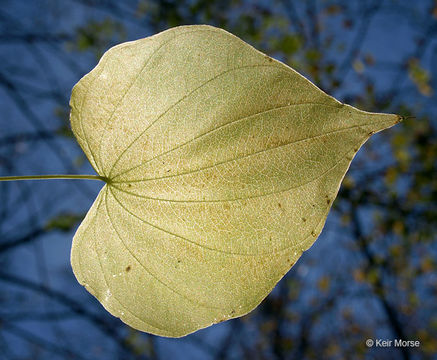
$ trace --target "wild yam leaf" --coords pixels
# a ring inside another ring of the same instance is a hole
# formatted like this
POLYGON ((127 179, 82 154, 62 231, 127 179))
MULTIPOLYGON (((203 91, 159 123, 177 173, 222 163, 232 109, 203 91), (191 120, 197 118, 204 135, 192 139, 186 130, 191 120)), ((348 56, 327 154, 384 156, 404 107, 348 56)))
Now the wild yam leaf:
POLYGON ((359 148, 372 134, 395 124, 400 118, 395 115, 367 113, 341 103, 327 95, 291 68, 263 54, 226 31, 208 26, 185 26, 171 29, 151 37, 118 45, 106 52, 97 66, 74 86, 71 101, 71 125, 79 143, 98 174, 108 179, 74 237, 71 256, 72 267, 77 278, 112 314, 136 329, 163 336, 178 337, 224 320, 244 315, 256 307, 319 235, 346 171, 359 148))

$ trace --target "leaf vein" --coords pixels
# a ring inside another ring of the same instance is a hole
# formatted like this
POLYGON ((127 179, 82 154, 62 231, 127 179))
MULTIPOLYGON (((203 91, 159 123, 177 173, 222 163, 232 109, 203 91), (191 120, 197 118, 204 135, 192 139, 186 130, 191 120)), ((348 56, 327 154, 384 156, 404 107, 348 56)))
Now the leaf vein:
POLYGON ((332 107, 338 107, 338 105, 334 105, 321 103, 311 102, 301 103, 289 104, 276 107, 268 109, 246 116, 236 119, 230 122, 217 127, 199 135, 198 135, 184 143, 181 144, 165 152, 161 153, 142 163, 138 165, 124 171, 118 174, 112 178, 112 181, 118 177, 136 169, 147 164, 156 159, 160 157, 168 154, 189 144, 199 139, 209 135, 221 129, 235 124, 241 121, 244 121, 249 119, 266 113, 285 109, 296 106, 315 105, 325 106, 332 107))
MULTIPOLYGON (((93 245, 93 247, 96 254, 100 269, 103 275, 103 279, 105 284, 106 289, 111 292, 111 294, 120 306, 135 318, 148 326, 158 329, 162 331, 167 331, 166 329, 162 328, 159 327, 154 324, 151 324, 143 320, 132 312, 130 309, 119 300, 116 294, 115 294, 111 291, 109 283, 106 278, 104 268, 101 261, 100 256, 97 250, 96 249, 96 243, 94 240, 93 245)), ((96 210, 97 213, 103 201, 103 195, 96 210)), ((105 205, 106 203, 106 198, 107 190, 105 193, 105 205)))
MULTIPOLYGON (((225 310, 218 307, 214 307, 202 304, 190 298, 179 292, 154 274, 148 269, 144 265, 135 255, 131 250, 125 243, 116 228, 110 214, 108 207, 108 203, 109 202, 105 201, 106 211, 108 215, 109 222, 120 240, 122 244, 129 253, 140 265, 144 270, 158 282, 172 292, 178 295, 193 304, 209 309, 214 309, 225 310)), ((108 186, 108 190, 111 191, 111 194, 118 203, 120 202, 116 199, 111 189, 108 186)))
MULTIPOLYGON (((158 52, 160 50, 166 45, 167 45, 173 41, 177 38, 188 33, 193 33, 193 31, 188 31, 183 33, 177 34, 174 37, 163 43, 153 51, 136 76, 130 84, 114 108, 109 118, 105 123, 99 142, 97 153, 99 157, 100 163, 102 159, 101 154, 101 150, 103 139, 106 135, 109 124, 113 119, 115 113, 119 107, 123 102, 126 96, 132 87, 137 81, 146 68, 150 61, 158 52)), ((196 32, 201 32, 206 30, 197 30, 196 32)))
POLYGON ((323 134, 312 136, 297 140, 278 145, 267 149, 265 149, 241 156, 234 158, 225 160, 221 162, 216 163, 212 165, 186 172, 177 174, 168 175, 160 177, 146 179, 128 180, 119 181, 117 182, 111 181, 111 184, 118 183, 124 184, 125 183, 134 183, 152 181, 171 178, 176 177, 193 174, 201 171, 219 166, 228 163, 247 158, 252 156, 261 154, 270 151, 283 147, 318 138, 322 138, 325 136, 330 135, 335 133, 339 133, 361 127, 369 125, 368 123, 363 125, 356 125, 349 127, 341 129, 331 131, 323 134))
MULTIPOLYGON (((136 197, 165 202, 176 203, 211 203, 230 202, 247 200, 251 199, 264 197, 281 193, 296 189, 309 184, 320 179, 321 178, 340 164, 340 160, 337 163, 315 178, 303 183, 294 186, 286 189, 274 191, 258 195, 249 196, 238 198, 225 199, 205 200, 179 200, 159 198, 150 197, 143 195, 136 194, 123 189, 112 184, 110 185, 120 191, 132 196, 136 197)), ((350 150, 342 156, 341 159, 348 153, 350 152, 350 150)))
POLYGON ((275 67, 280 70, 284 70, 275 65, 263 64, 253 64, 251 65, 240 66, 235 68, 229 69, 221 73, 206 81, 200 85, 171 105, 145 128, 121 153, 116 160, 112 166, 109 172, 108 178, 112 178, 112 173, 116 166, 123 156, 133 145, 142 136, 146 133, 148 129, 152 126, 174 107, 186 99, 195 92, 204 86, 220 77, 233 71, 249 68, 250 69, 257 67, 275 67))

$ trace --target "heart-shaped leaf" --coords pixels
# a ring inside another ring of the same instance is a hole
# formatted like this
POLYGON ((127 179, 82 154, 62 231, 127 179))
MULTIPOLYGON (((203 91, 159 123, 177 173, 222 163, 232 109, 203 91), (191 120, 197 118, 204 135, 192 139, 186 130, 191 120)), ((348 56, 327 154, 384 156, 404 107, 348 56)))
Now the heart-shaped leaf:
POLYGON ((350 162, 362 144, 373 134, 398 122, 399 116, 364 112, 339 102, 327 95, 291 68, 265 55, 226 31, 208 26, 187 26, 174 28, 151 37, 118 45, 106 52, 97 66, 74 87, 71 102, 71 122, 74 133, 95 170, 108 179, 74 237, 71 260, 76 277, 111 313, 136 329, 164 336, 181 336, 218 322, 246 314, 257 306, 318 236, 350 162))

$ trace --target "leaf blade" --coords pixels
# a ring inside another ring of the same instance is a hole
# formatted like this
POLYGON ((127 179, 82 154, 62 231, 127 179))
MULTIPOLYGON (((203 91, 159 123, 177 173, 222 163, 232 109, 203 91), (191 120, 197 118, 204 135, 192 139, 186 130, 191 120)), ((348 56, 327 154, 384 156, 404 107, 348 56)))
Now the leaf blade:
POLYGON ((72 246, 72 267, 77 278, 111 313, 137 329, 165 336, 181 336, 218 322, 246 314, 259 304, 321 232, 342 180, 356 152, 372 134, 397 123, 400 117, 394 115, 367 113, 341 103, 327 95, 289 67, 268 57, 226 31, 206 26, 189 26, 175 28, 145 39, 120 45, 108 51, 94 70, 76 85, 72 95, 72 128, 86 154, 100 174, 109 178, 76 234, 72 246))

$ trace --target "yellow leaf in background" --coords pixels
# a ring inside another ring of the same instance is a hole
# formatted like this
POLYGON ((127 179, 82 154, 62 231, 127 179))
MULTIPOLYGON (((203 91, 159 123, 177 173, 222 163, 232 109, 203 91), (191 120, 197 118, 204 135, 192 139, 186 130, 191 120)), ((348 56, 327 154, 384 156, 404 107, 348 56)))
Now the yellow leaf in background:
POLYGON ((226 31, 208 26, 185 26, 171 29, 151 37, 118 45, 106 52, 97 66, 74 87, 71 99, 71 125, 79 143, 98 174, 108 179, 74 237, 71 260, 76 277, 112 314, 136 329, 163 336, 178 337, 219 322, 244 315, 254 309, 270 292, 321 232, 330 208, 352 159, 362 144, 374 133, 398 123, 398 115, 367 113, 341 103, 327 95, 291 68, 265 55, 226 31))
POLYGON ((433 90, 430 84, 431 82, 431 78, 429 72, 421 66, 419 60, 415 58, 411 58, 408 63, 408 70, 410 78, 416 86, 419 92, 423 95, 428 97, 432 95, 433 90))

